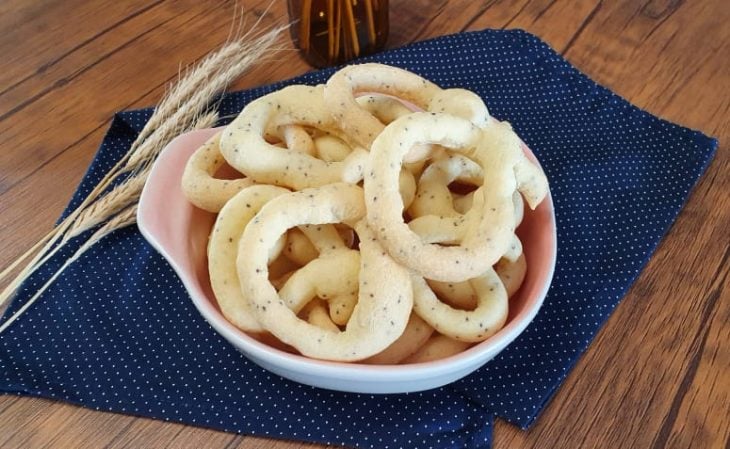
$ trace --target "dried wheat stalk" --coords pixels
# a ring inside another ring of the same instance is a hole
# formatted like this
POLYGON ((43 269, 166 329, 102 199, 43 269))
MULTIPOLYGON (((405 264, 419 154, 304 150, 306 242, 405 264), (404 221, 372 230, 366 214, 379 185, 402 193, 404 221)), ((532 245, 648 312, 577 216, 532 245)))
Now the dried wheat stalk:
MULTIPOLYGON (((0 282, 32 255, 31 260, 0 294, 0 306, 10 298, 21 284, 25 280, 72 239, 107 221, 82 247, 84 253, 103 229, 107 234, 125 222, 116 218, 136 205, 152 164, 161 151, 174 137, 186 131, 214 126, 218 118, 218 114, 207 110, 216 96, 223 92, 229 83, 255 64, 272 56, 275 51, 280 50, 275 44, 287 26, 280 26, 265 32, 251 31, 226 43, 221 49, 211 54, 187 72, 167 93, 130 149, 96 186, 79 207, 70 213, 62 222, 7 268, 0 273, 0 282), (111 190, 109 186, 122 176, 127 178, 111 190)), ((77 251, 78 256, 72 256, 46 285, 50 285, 67 266, 81 254, 77 251)), ((5 323, 0 330, 5 329, 9 323, 5 323)), ((25 305, 19 312, 27 310, 25 305)))
MULTIPOLYGON (((159 129, 171 132, 176 135, 180 133, 179 128, 189 129, 193 125, 189 117, 190 111, 196 112, 193 117, 197 117, 204 113, 207 106, 211 99, 221 92, 229 83, 249 67, 271 55, 271 52, 261 52, 260 48, 255 51, 247 51, 235 42, 228 45, 239 49, 232 53, 226 66, 220 70, 198 90, 194 91, 189 100, 182 104, 178 110, 164 123, 160 125, 159 129)), ((142 145, 132 154, 127 162, 127 167, 134 167, 156 157, 161 148, 157 145, 142 145)), ((274 44, 278 34, 284 27, 273 30, 277 33, 264 35, 259 43, 262 47, 269 48, 274 44)), ((180 84, 184 86, 188 82, 184 80, 180 84)))
POLYGON ((67 268, 100 240, 114 231, 125 227, 135 223, 136 219, 137 206, 135 204, 128 207, 113 217, 102 226, 95 232, 91 236, 74 254, 67 259, 64 263, 28 301, 0 326, 0 334, 26 311, 29 307, 33 305, 37 300, 55 281, 63 272, 67 268))
POLYGON ((85 209, 79 215, 77 219, 65 234, 62 241, 68 240, 81 234, 95 227, 128 206, 137 203, 150 170, 146 170, 125 181, 85 209))
POLYGON ((34 261, 34 265, 10 282, 0 297, 0 304, 9 298, 20 286, 24 280, 50 259, 72 239, 97 226, 126 207, 137 203, 149 170, 139 175, 130 178, 85 208, 80 208, 75 220, 70 222, 59 235, 60 242, 39 258, 34 261))
MULTIPOLYGON (((280 35, 289 26, 282 26, 266 31, 260 29, 259 24, 272 5, 273 0, 249 30, 241 35, 240 30, 246 26, 245 17, 239 22, 236 17, 239 9, 234 9, 233 23, 240 26, 231 28, 231 32, 225 44, 217 51, 206 56, 192 68, 185 68, 183 72, 179 74, 178 81, 169 88, 167 93, 159 102, 152 117, 148 120, 130 149, 130 156, 134 153, 138 146, 164 123, 175 123, 170 117, 186 105, 197 109, 199 104, 192 104, 190 100, 196 92, 205 88, 216 78, 218 73, 233 64, 235 60, 250 53, 259 58, 264 58, 272 56, 273 45, 280 35)), ((240 76, 248 67, 243 67, 233 78, 240 76)), ((203 109, 198 109, 196 116, 201 113, 203 109)), ((226 87, 227 83, 220 88, 221 91, 226 87)))

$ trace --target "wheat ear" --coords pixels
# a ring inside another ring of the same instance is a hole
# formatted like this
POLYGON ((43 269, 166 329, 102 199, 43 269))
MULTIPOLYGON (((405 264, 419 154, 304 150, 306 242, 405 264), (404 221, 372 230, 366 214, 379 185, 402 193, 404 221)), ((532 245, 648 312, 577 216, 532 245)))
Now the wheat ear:
MULTIPOLYGON (((275 29, 252 42, 241 43, 235 42, 229 45, 237 49, 222 67, 219 67, 201 88, 192 92, 190 98, 186 100, 166 122, 161 124, 158 129, 161 136, 170 133, 177 135, 182 124, 191 123, 185 116, 193 112, 193 117, 203 114, 210 100, 221 92, 236 78, 244 71, 254 64, 259 63, 271 57, 270 51, 278 36, 287 26, 282 26, 275 29)), ((154 145, 155 137, 153 134, 149 139, 150 144, 144 143, 132 154, 126 164, 128 168, 133 168, 156 156, 160 150, 159 145, 154 145)), ((185 85, 195 82, 184 79, 180 83, 185 91, 185 85)))
MULTIPOLYGON (((129 150, 104 177, 78 207, 27 251, 0 273, 0 281, 7 277, 27 259, 34 256, 0 294, 0 307, 10 298, 21 284, 26 279, 59 250, 72 237, 67 237, 72 229, 75 236, 91 227, 83 219, 90 219, 91 213, 86 212, 119 176, 129 172, 134 176, 146 170, 166 144, 181 132, 215 123, 217 115, 206 111, 214 97, 223 91, 229 83, 255 64, 271 56, 271 52, 276 50, 274 43, 288 26, 281 26, 264 33, 251 31, 227 44, 187 72, 167 94, 129 150), (206 87, 198 90, 202 82, 206 87), (255 35, 254 41, 248 40, 255 35), (134 162, 129 161, 134 155, 134 162)), ((97 216, 95 220, 97 225, 101 222, 97 216)))
POLYGON ((136 217, 137 206, 133 205, 124 210, 114 217, 101 227, 70 257, 65 262, 28 301, 0 326, 0 334, 8 327, 41 297, 44 292, 48 289, 63 272, 69 266, 77 260, 100 240, 115 230, 128 226, 135 223, 136 217))

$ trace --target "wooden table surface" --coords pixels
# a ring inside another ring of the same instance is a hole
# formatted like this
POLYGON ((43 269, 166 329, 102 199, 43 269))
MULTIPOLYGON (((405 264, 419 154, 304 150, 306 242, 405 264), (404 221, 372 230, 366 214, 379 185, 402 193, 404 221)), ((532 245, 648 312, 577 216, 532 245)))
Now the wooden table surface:
MULTIPOLYGON (((728 164, 730 88, 730 7, 724 0, 690 1, 673 0, 573 1, 561 0, 419 1, 391 0, 391 47, 442 34, 487 28, 522 28, 539 36, 593 79, 654 114, 720 138, 718 154, 659 249, 534 426, 528 432, 498 421, 494 437, 494 448, 580 448, 617 447, 646 448, 726 448, 730 440, 730 298, 727 291, 730 214, 728 164)), ((115 111, 153 105, 177 74, 179 66, 195 61, 227 39, 235 2, 186 0, 6 0, 0 3, 0 186, 0 266, 4 267, 52 226, 92 158, 115 111)), ((295 442, 269 440, 96 411, 45 400, 0 395, 0 447, 157 447, 296 448, 317 446, 295 442)), ((310 68, 290 53, 244 76, 232 88, 246 88, 296 75, 310 68)), ((287 15, 284 0, 275 0, 262 22, 271 24, 287 15)), ((270 0, 241 2, 253 19, 261 15, 270 0)))

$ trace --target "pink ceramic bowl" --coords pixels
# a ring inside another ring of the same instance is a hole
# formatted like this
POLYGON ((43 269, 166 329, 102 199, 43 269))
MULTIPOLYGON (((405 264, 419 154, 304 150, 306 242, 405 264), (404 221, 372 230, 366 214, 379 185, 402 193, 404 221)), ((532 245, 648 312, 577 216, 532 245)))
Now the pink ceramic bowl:
POLYGON ((419 391, 438 387, 462 378, 483 365, 510 344, 527 326, 535 316, 544 300, 553 275, 556 257, 556 228, 552 201, 549 196, 535 211, 526 210, 525 217, 518 231, 523 244, 528 266, 526 278, 522 287, 510 301, 510 312, 506 326, 489 339, 457 355, 441 360, 426 363, 392 366, 382 366, 321 361, 289 353, 269 346, 251 337, 230 324, 220 312, 210 286, 207 268, 206 246, 214 215, 195 208, 186 199, 181 191, 180 182, 186 161, 197 148, 214 133, 213 128, 188 133, 180 136, 170 143, 157 160, 140 199, 138 214, 138 226, 143 235, 168 261, 181 279, 197 309, 215 330, 251 360, 264 368, 289 379, 305 384, 335 390, 364 393, 398 393, 419 391))

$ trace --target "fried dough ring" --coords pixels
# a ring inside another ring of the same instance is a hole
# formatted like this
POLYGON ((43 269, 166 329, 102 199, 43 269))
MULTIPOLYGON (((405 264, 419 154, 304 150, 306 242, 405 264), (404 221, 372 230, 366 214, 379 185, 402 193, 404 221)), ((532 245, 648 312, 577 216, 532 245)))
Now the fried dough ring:
POLYGON ((414 112, 400 101, 391 97, 383 95, 362 95, 355 99, 358 106, 365 110, 373 116, 384 125, 386 125, 405 115, 414 112))
POLYGON ((409 364, 422 363, 442 359, 462 352, 471 346, 472 343, 455 340, 447 336, 439 334, 436 334, 431 336, 418 351, 402 361, 403 364, 409 364))
MULTIPOLYGON (((242 294, 236 270, 236 259, 241 249, 247 255, 250 249, 239 247, 238 243, 245 227, 259 210, 271 199, 289 192, 281 187, 257 185, 244 189, 229 200, 221 210, 212 229, 208 247, 208 267, 212 289, 222 313, 230 322, 244 331, 259 332, 263 330, 251 311, 249 303, 242 294)), ((266 253, 267 263, 277 258, 279 252, 278 247, 285 243, 285 239, 280 238, 274 246, 266 253)))
POLYGON ((366 212, 361 189, 353 185, 338 183, 284 195, 268 203, 247 226, 239 243, 241 248, 247 248, 248 254, 237 259, 238 273, 244 295, 248 298, 258 322, 283 342, 294 347, 306 356, 328 360, 347 361, 360 360, 381 352, 396 340, 404 331, 412 308, 413 292, 407 270, 387 256, 362 218, 366 212), (358 302, 344 331, 338 333, 319 328, 300 319, 289 309, 268 280, 266 254, 287 229, 306 224, 344 223, 352 225, 359 221, 355 227, 360 239, 361 266, 359 280, 358 302))
POLYGON ((448 113, 467 120, 478 127, 483 128, 487 126, 490 122, 490 115, 486 106, 481 98, 475 93, 465 89, 455 88, 445 89, 435 94, 429 103, 427 111, 441 113, 448 113))
MULTIPOLYGON (((465 310, 473 310, 477 305, 477 296, 472 286, 468 281, 451 283, 427 280, 428 285, 437 296, 452 307, 465 310)), ((521 286, 526 274, 526 260, 524 254, 520 254, 514 262, 504 257, 494 265, 494 269, 505 287, 508 298, 511 298, 521 286)))
POLYGON ((431 100, 441 89, 433 83, 415 74, 402 69, 375 63, 365 63, 367 64, 351 65, 340 70, 331 76, 327 82, 324 91, 324 101, 342 129, 364 148, 370 148, 374 140, 383 130, 385 126, 371 113, 359 105, 355 98, 356 94, 365 92, 391 95, 411 103, 423 109, 427 108, 431 100))
POLYGON ((383 351, 364 360, 363 363, 385 365, 398 364, 419 350, 429 339, 434 332, 433 328, 415 313, 411 313, 409 320, 404 331, 399 338, 383 351))
POLYGON ((517 188, 532 211, 541 203, 549 191, 548 180, 540 167, 528 159, 525 153, 525 145, 514 131, 508 122, 498 122, 494 119, 484 130, 484 140, 489 148, 503 148, 507 150, 512 161, 514 175, 517 182, 517 188))
MULTIPOLYGON (((352 150, 347 144, 340 139, 332 135, 326 134, 315 139, 314 142, 319 157, 327 161, 336 161, 343 160, 352 150)), ((415 177, 413 172, 404 167, 400 174, 399 182, 401 195, 406 208, 410 206, 415 198, 417 186, 415 177)), ((381 108, 396 108, 390 102, 401 104, 396 100, 385 97, 377 97, 391 100, 381 108)))
MULTIPOLYGON (((442 89, 435 84, 409 71, 377 63, 368 63, 357 65, 350 65, 333 74, 328 81, 324 90, 325 102, 342 129, 365 148, 370 148, 375 139, 384 129, 384 124, 393 121, 407 112, 385 98, 374 100, 372 96, 364 100, 356 101, 356 94, 365 92, 389 95, 408 102, 417 108, 434 112, 445 112, 467 119, 477 126, 486 126, 490 119, 488 110, 479 96, 472 92, 464 89, 442 89)), ((429 156, 430 146, 417 146, 410 149, 405 158, 405 162, 415 162, 429 156)))
POLYGON ((364 185, 368 222, 392 257, 421 276, 440 281, 463 281, 484 274, 507 251, 514 229, 514 208, 511 195, 517 186, 513 169, 515 162, 514 151, 497 145, 485 147, 482 137, 482 130, 466 120, 451 115, 432 113, 414 113, 392 122, 378 137, 372 145, 370 172, 365 176, 364 185), (447 247, 426 243, 404 223, 402 218, 403 204, 397 188, 398 175, 407 149, 419 143, 437 143, 463 154, 476 161, 485 173, 483 186, 475 192, 475 202, 480 201, 479 208, 473 207, 471 212, 476 214, 475 224, 468 227, 459 246, 447 247))
POLYGON ((473 288, 468 281, 456 282, 443 282, 431 280, 427 280, 427 284, 436 295, 452 307, 464 310, 473 310, 477 305, 477 298, 473 288))
POLYGON ((319 299, 315 299, 307 304, 303 310, 302 308, 302 318, 311 324, 321 328, 336 332, 340 331, 339 327, 332 321, 328 311, 328 308, 325 302, 319 299))
POLYGON ((412 281, 414 288, 414 311, 430 325, 440 333, 460 341, 473 342, 483 341, 502 328, 507 319, 508 307, 508 298, 506 289, 494 270, 490 268, 486 273, 469 281, 477 296, 477 306, 472 310, 465 310, 455 309, 439 300, 422 277, 413 276, 412 281))
POLYGON ((367 159, 367 151, 357 147, 345 160, 338 162, 328 162, 299 151, 278 147, 267 142, 264 137, 283 125, 291 125, 308 126, 339 135, 336 124, 323 102, 323 86, 311 86, 293 85, 254 100, 245 107, 234 121, 225 128, 220 140, 221 151, 229 164, 258 183, 270 184, 288 187, 297 190, 339 182, 356 183, 360 181, 367 159))
POLYGON ((314 144, 317 156, 321 159, 327 162, 339 162, 344 160, 351 154, 352 148, 345 142, 341 139, 330 134, 325 134, 314 139, 314 144))
POLYGON ((521 254, 514 262, 506 258, 502 258, 494 267, 495 271, 500 278, 505 287, 510 298, 519 290, 524 280, 527 269, 527 263, 524 254, 521 254))
POLYGON ((319 254, 316 248, 309 240, 305 234, 298 228, 293 228, 288 231, 287 236, 287 244, 284 253, 288 259, 300 266, 304 266, 319 256, 319 254))
POLYGON ((440 333, 456 340, 468 342, 483 341, 501 329, 506 321, 509 309, 509 298, 520 286, 524 278, 526 267, 524 256, 520 255, 516 262, 503 258, 484 274, 464 282, 454 283, 444 283, 413 276, 412 281, 414 289, 414 312, 440 333), (440 291, 448 303, 442 302, 433 291, 440 291))
POLYGON ((435 215, 447 217, 459 216, 464 215, 455 209, 453 196, 448 185, 455 181, 479 186, 482 182, 482 170, 474 161, 460 154, 452 154, 447 157, 432 162, 423 172, 418 182, 416 197, 409 208, 410 215, 415 218, 425 215, 435 215))
MULTIPOLYGON (((384 95, 364 95, 356 98, 356 101, 361 108, 369 113, 385 126, 403 116, 415 111, 408 107, 401 101, 395 98, 384 95)), ((406 159, 413 162, 404 165, 404 168, 409 170, 412 174, 420 173, 428 157, 433 155, 434 151, 432 145, 417 145, 410 149, 409 153, 406 155, 406 159)))
POLYGON ((320 253, 324 251, 351 247, 354 242, 354 231, 346 227, 341 229, 331 225, 320 225, 315 227, 307 226, 291 229, 287 233, 287 243, 284 253, 287 258, 300 266, 304 266, 316 258, 320 253), (330 228, 334 229, 337 235, 333 235, 330 228))
POLYGON ((470 192, 463 195, 453 194, 453 209, 457 212, 461 214, 465 214, 472 207, 473 203, 474 192, 470 192))
MULTIPOLYGON (((477 212, 482 206, 482 202, 478 201, 464 214, 459 214, 454 210, 457 216, 431 215, 421 215, 408 223, 409 228, 420 236, 425 243, 443 243, 451 245, 459 244, 466 236, 471 227, 476 226, 475 222, 478 218, 477 212)), ((517 235, 513 233, 502 257, 515 261, 522 253, 522 244, 517 235)), ((514 208, 515 215, 514 228, 518 226, 522 219, 522 199, 518 191, 513 194, 514 208)), ((479 188, 475 193, 478 200, 484 197, 479 188)), ((441 210, 447 213, 448 204, 441 210)))
POLYGON ((280 132, 286 147, 287 148, 294 151, 307 154, 311 156, 315 156, 316 150, 314 142, 312 138, 309 134, 303 127, 295 125, 285 125, 281 127, 280 132))
POLYGON ((329 303, 329 311, 331 320, 338 325, 345 325, 349 319, 357 302, 357 286, 360 262, 359 252, 345 247, 323 252, 316 258, 303 267, 295 271, 278 292, 279 296, 291 310, 297 313, 308 303, 316 297, 323 299, 329 303))
POLYGON ((226 162, 220 151, 219 141, 222 133, 218 132, 205 142, 202 146, 198 148, 188 160, 183 173, 181 183, 182 189, 188 200, 196 206, 210 212, 218 212, 228 200, 241 190, 254 184, 250 178, 232 179, 221 179, 213 177, 216 173, 226 162))

